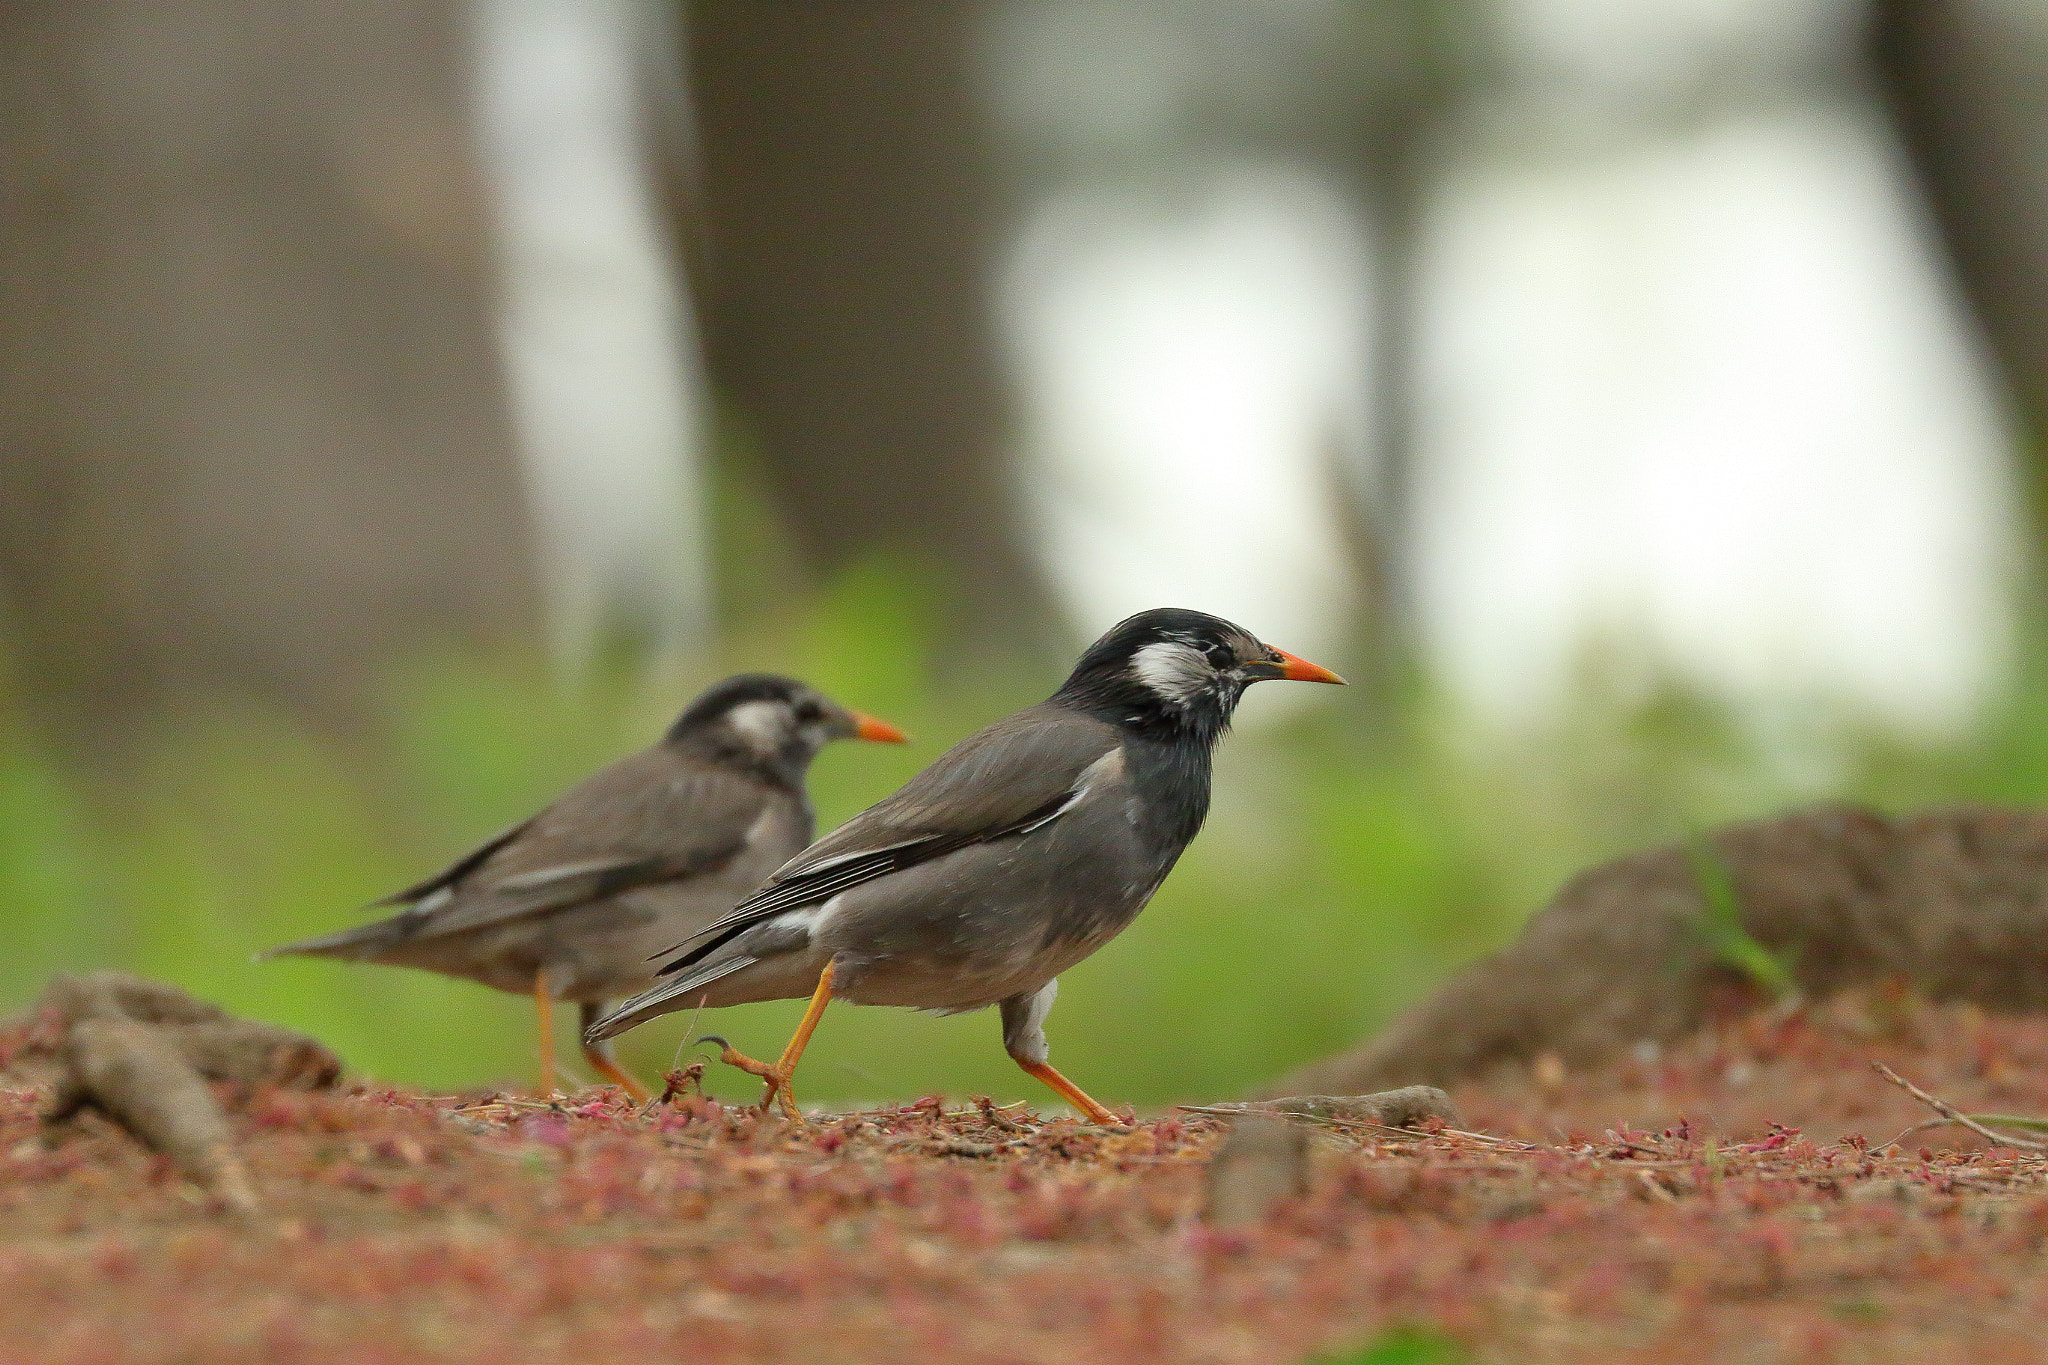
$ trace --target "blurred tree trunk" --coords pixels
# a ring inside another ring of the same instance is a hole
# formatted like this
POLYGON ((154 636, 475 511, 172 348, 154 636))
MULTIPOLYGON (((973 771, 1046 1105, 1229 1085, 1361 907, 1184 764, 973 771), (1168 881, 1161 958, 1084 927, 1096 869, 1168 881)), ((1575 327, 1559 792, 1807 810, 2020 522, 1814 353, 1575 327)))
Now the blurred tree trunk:
POLYGON ((1372 80, 1364 82, 1359 107, 1360 140, 1347 163, 1373 218, 1372 444, 1376 481, 1359 519, 1364 531, 1360 553, 1370 643, 1361 676, 1382 715, 1404 706, 1418 665, 1418 620, 1411 539, 1418 438, 1419 341, 1422 321, 1421 255, 1432 176, 1441 158, 1444 127, 1460 96, 1459 78, 1469 54, 1461 50, 1439 0, 1404 0, 1368 10, 1372 80))
POLYGON ((698 275, 711 377, 759 437, 771 489, 815 572, 829 573, 874 550, 904 551, 945 570, 953 633, 985 644, 1036 643, 1047 621, 1043 583, 1025 548, 1008 479, 1008 401, 997 358, 988 279, 996 225, 994 178, 969 77, 978 6, 870 0, 804 5, 701 1, 690 8, 691 71, 700 143, 704 257, 698 275))
POLYGON ((484 209, 466 130, 464 11, 445 0, 19 0, 0 11, 0 581, 7 637, 22 681, 71 738, 120 745, 144 732, 153 714, 201 700, 253 698, 345 734, 366 723, 379 676, 394 659, 428 646, 500 642, 533 634, 537 609, 528 520, 498 373, 484 209))
POLYGON ((2048 8, 2022 0, 1877 0, 1873 33, 1876 64, 1890 104, 1920 174, 1965 292, 2037 442, 2048 435, 2048 8))

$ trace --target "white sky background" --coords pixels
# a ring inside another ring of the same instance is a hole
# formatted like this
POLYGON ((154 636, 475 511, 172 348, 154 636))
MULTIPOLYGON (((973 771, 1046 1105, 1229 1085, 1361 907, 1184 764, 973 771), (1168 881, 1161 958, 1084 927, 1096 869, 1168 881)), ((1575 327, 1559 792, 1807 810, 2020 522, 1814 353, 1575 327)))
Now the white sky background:
POLYGON ((1363 244, 1347 206, 1307 173, 1221 171, 1178 204, 1078 191, 1043 202, 1026 224, 1000 296, 1027 395, 1026 482, 1042 555, 1084 636, 1148 606, 1171 605, 1210 610, 1310 658, 1332 645, 1352 604, 1340 542, 1340 469, 1357 462, 1362 431, 1364 327, 1363 244))
POLYGON ((1213 134, 1259 129, 1270 149, 1322 97, 1314 86, 1345 58, 1340 10, 1297 0, 1019 0, 992 9, 982 61, 985 97, 1028 196, 998 287, 998 306, 1023 404, 1020 482, 1043 562, 1083 639, 1144 608, 1172 604, 1216 612, 1293 651, 1317 659, 1347 635, 1356 606, 1344 544, 1365 462, 1369 358, 1369 246, 1354 206, 1311 164, 1242 147, 1219 153, 1213 134))
POLYGON ((674 50, 659 7, 644 0, 475 0, 480 140, 495 193, 502 288, 500 335, 544 559, 550 625, 559 661, 571 667, 585 659, 601 627, 618 623, 646 632, 657 647, 702 637, 706 610, 698 468, 701 387, 688 308, 662 213, 651 196, 640 122, 649 55, 674 50))
POLYGON ((1427 648, 1441 671, 1488 714, 1521 720, 1559 702, 1584 640, 1632 638, 1651 659, 1727 699, 1773 706, 1832 698, 1909 729, 1940 732, 1961 725, 1996 686, 2006 660, 2017 535, 2006 439, 1889 135, 1869 101, 1814 78, 1852 40, 1853 8, 1814 0, 1514 0, 1503 9, 1517 77, 1464 136, 1449 161, 1426 246, 1423 446, 1417 466, 1417 573, 1427 648))
MULTIPOLYGON (((1481 717, 1513 725, 1559 704, 1590 641, 1633 640, 1650 660, 1727 699, 1767 709, 1833 700, 1912 729, 1940 732, 1965 722, 2002 676, 2018 537, 2005 436, 1889 137, 1870 102, 1839 76, 1861 13, 1850 0, 1492 0, 1504 76, 1445 153, 1424 252, 1421 416, 1409 563, 1428 663, 1481 717)), ((1168 602, 1218 611, 1311 658, 1354 628, 1337 486, 1370 487, 1367 225, 1310 165, 1213 138, 1218 125, 1285 107, 1329 44, 1339 0, 1028 0, 995 9, 984 70, 992 110, 1034 189, 995 288, 1026 402, 1023 483, 1048 570, 1083 636, 1136 609, 1168 602)), ((702 620, 695 452, 698 381, 684 301, 638 157, 631 90, 652 10, 633 0, 478 0, 484 136, 500 197, 504 342, 549 560, 558 640, 573 655, 604 611, 625 609, 680 635, 702 620)))
MULTIPOLYGON (((1620 640, 1714 695, 1769 711, 1824 700, 1921 732, 1952 730, 1993 691, 2005 664, 2017 535, 2005 437, 1875 107, 1826 79, 1846 58, 1858 11, 1833 0, 1506 0, 1495 6, 1509 78, 1449 154, 1424 249, 1422 387, 1410 564, 1427 662, 1482 718, 1515 725, 1561 704, 1589 644, 1620 640)), ((1223 167, 1152 197, 1085 169, 1041 199, 1022 231, 1002 296, 1030 409, 1026 451, 1050 568, 1084 627, 1161 600, 1212 608, 1307 652, 1348 623, 1327 493, 1332 457, 1368 468, 1355 443, 1367 399, 1360 224, 1306 171, 1223 167)), ((1012 25, 991 68, 1026 118, 1119 121, 1156 140, 1200 66, 1173 47, 1201 41, 1203 23, 1147 43, 1139 3, 1080 8, 1125 12, 1126 42, 1104 42, 1104 25, 1012 25), (1052 68, 1036 89, 1023 59, 1052 68)), ((1219 42, 1260 36, 1208 25, 1219 42)))
POLYGON ((1559 701, 1577 640, 1636 639, 1652 659, 1733 701, 1843 697, 1890 721, 1939 731, 1966 719, 1996 681, 2008 628, 2004 570, 2014 548, 2002 439, 1947 299, 1920 260, 1923 246, 1871 120, 1855 109, 1821 108, 1724 122, 1667 145, 1504 165, 1476 147, 1446 183, 1428 258, 1424 447, 1417 465, 1417 574, 1428 647, 1441 668, 1490 713, 1521 718, 1559 701))

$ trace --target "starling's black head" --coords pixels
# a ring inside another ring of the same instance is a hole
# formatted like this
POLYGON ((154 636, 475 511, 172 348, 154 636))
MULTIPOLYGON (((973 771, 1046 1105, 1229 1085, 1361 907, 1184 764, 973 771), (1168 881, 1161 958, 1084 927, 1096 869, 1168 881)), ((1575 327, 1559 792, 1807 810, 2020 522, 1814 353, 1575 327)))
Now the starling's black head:
POLYGON ((805 684, 780 675, 743 674, 726 679, 703 692, 670 728, 666 742, 694 747, 724 761, 765 769, 791 783, 799 783, 813 758, 833 739, 857 738, 900 743, 906 740, 902 733, 886 723, 844 708, 805 684))
POLYGON ((1337 674, 1265 644, 1243 628, 1213 615, 1184 609, 1162 608, 1139 613, 1116 626, 1086 651, 1055 698, 1117 724, 1137 729, 1182 731, 1210 738, 1221 734, 1247 685, 1268 678, 1342 683, 1337 674))

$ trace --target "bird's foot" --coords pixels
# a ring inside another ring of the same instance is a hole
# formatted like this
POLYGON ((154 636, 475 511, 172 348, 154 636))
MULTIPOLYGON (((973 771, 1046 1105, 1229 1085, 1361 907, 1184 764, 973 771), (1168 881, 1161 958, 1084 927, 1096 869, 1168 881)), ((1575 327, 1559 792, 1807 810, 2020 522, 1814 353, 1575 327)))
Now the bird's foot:
POLYGON ((1021 1068, 1046 1084, 1078 1110, 1088 1123, 1127 1132, 1131 1130, 1131 1125, 1089 1096, 1046 1062, 1029 1060, 1023 1057, 1014 1057, 1021 1068))
POLYGON ((585 1047, 584 1052, 585 1059, 595 1070, 625 1091, 632 1103, 636 1105, 645 1105, 652 1099, 653 1093, 633 1075, 622 1067, 612 1058, 593 1048, 585 1047))
POLYGON ((777 1106, 789 1121, 801 1125, 808 1123, 794 1101, 792 1085, 793 1066, 765 1063, 741 1053, 721 1036, 707 1035, 698 1042, 716 1042, 721 1048, 720 1060, 724 1063, 763 1079, 767 1087, 757 1111, 764 1116, 777 1106))

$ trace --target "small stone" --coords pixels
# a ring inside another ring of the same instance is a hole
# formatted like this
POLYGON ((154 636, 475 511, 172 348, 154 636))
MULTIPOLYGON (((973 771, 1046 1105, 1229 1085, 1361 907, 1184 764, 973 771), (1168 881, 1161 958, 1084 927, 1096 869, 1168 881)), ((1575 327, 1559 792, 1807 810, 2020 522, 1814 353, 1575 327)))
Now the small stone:
POLYGON ((1284 1201, 1302 1196, 1307 1189, 1308 1135, 1302 1128, 1286 1119, 1262 1114, 1248 1114, 1236 1120, 1228 1137, 1208 1165, 1203 1221, 1216 1228, 1240 1228, 1260 1224, 1284 1201))

